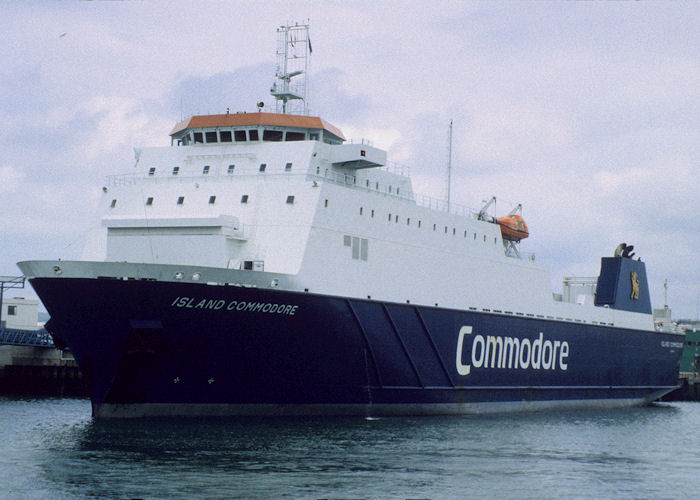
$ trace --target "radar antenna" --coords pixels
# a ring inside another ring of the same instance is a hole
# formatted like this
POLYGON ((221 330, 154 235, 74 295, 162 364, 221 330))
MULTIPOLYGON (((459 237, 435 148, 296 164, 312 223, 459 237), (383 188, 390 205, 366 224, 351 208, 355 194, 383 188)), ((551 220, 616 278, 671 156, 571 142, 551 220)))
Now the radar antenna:
POLYGON ((309 57, 312 51, 309 35, 309 24, 307 20, 307 23, 284 26, 280 26, 277 30, 277 49, 276 54, 277 58, 276 79, 271 88, 271 94, 276 100, 276 112, 283 114, 293 114, 308 115, 308 96, 307 77, 309 69, 309 57))

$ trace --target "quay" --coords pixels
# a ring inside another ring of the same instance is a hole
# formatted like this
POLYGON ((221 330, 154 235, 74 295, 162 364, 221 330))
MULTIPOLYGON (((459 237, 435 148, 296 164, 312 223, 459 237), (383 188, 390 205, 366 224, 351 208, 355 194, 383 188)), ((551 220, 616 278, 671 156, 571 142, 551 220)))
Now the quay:
POLYGON ((87 396, 88 391, 87 383, 70 351, 58 348, 49 333, 37 322, 39 300, 16 297, 11 299, 4 299, 0 304, 0 394, 18 396, 87 396))

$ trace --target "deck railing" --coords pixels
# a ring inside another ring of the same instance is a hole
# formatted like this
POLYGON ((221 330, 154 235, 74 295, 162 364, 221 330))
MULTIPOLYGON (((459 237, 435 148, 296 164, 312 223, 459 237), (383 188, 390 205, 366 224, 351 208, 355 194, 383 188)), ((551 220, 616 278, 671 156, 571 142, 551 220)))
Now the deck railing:
MULTIPOLYGON (((182 170, 174 175, 149 175, 149 173, 138 173, 111 175, 107 177, 107 186, 119 186, 143 184, 181 183, 194 184, 214 182, 232 182, 236 179, 242 177, 303 176, 313 181, 329 182, 382 195, 414 202, 419 206, 464 217, 477 217, 478 211, 462 205, 437 198, 409 191, 401 191, 401 185, 383 183, 365 178, 359 178, 351 173, 344 173, 333 171, 329 168, 308 172, 261 172, 258 167, 252 168, 236 168, 230 173, 225 167, 221 169, 211 168, 206 174, 202 172, 194 173, 182 170)), ((408 169, 395 163, 381 169, 397 176, 397 181, 409 178, 405 174, 408 169)))

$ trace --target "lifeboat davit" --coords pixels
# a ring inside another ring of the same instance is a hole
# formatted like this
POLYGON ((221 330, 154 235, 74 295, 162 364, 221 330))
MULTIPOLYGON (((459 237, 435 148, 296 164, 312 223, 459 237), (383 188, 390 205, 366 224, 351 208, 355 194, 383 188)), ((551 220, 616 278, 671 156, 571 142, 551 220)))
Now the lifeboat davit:
POLYGON ((503 239, 505 240, 518 242, 522 239, 527 238, 529 234, 526 223, 521 216, 516 214, 513 214, 497 219, 498 224, 500 225, 503 239))

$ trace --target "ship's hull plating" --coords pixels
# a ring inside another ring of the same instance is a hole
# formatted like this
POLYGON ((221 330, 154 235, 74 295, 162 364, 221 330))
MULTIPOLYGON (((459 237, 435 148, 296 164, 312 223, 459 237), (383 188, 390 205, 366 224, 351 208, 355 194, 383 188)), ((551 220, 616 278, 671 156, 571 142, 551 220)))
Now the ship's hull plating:
POLYGON ((676 387, 682 342, 675 335, 524 317, 492 314, 247 287, 134 280, 71 278, 37 278, 30 280, 52 317, 48 328, 60 342, 67 343, 90 382, 94 416, 127 417, 178 415, 393 415, 444 414, 641 405, 652 401, 676 387))

